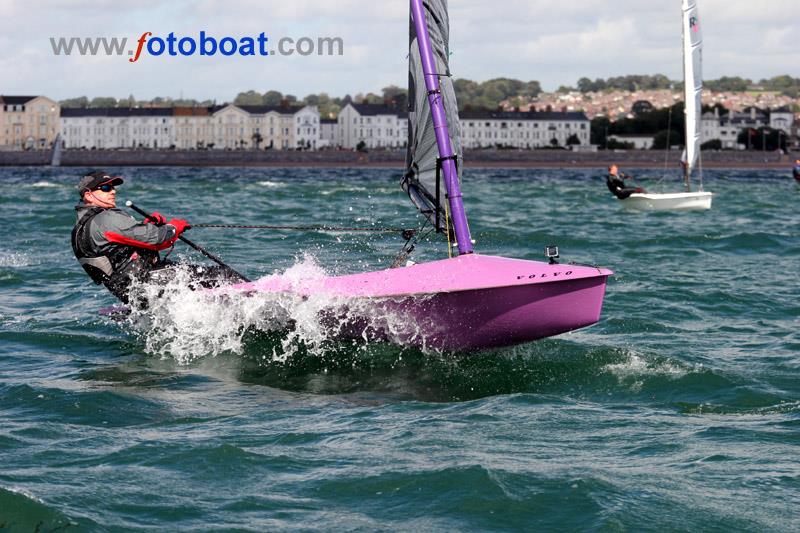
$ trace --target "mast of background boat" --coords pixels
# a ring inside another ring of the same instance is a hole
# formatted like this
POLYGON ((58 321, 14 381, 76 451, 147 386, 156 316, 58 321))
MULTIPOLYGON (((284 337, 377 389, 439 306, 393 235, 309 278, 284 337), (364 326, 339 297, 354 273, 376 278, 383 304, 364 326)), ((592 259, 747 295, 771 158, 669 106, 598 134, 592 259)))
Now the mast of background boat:
POLYGON ((691 173, 698 160, 700 148, 699 127, 699 117, 701 110, 702 77, 701 70, 701 52, 702 41, 699 23, 697 6, 695 0, 682 0, 682 39, 683 43, 685 122, 685 152, 684 179, 687 192, 691 190, 691 173))
POLYGON ((473 253, 470 233, 463 204, 455 161, 455 155, 451 145, 446 115, 442 102, 442 95, 440 89, 438 75, 432 49, 422 0, 410 0, 410 6, 419 48, 423 72, 440 159, 452 218, 457 242, 460 255, 473 253))

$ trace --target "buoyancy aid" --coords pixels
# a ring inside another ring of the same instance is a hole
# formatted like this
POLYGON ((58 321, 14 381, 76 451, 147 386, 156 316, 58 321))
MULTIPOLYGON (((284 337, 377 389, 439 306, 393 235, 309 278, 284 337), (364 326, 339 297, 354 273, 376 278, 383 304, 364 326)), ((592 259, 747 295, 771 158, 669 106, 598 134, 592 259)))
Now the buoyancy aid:
POLYGON ((144 275, 153 266, 159 262, 159 256, 157 252, 137 248, 116 243, 109 243, 97 248, 93 245, 90 230, 93 219, 106 210, 100 207, 88 208, 87 213, 78 221, 72 231, 71 240, 73 251, 77 259, 94 283, 104 285, 114 294, 123 301, 127 301, 126 293, 132 278, 144 275))

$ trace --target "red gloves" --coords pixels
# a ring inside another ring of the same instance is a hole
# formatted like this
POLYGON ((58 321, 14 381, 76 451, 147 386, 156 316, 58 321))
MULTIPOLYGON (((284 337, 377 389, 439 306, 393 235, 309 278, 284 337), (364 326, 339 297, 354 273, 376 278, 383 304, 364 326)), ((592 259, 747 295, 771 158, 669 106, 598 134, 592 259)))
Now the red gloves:
POLYGON ((158 212, 154 212, 150 215, 144 219, 144 223, 149 224, 154 224, 159 226, 167 223, 166 218, 158 212))
POLYGON ((185 231, 191 228, 191 226, 186 220, 173 218, 166 223, 175 227, 176 231, 176 238, 182 234, 185 231))

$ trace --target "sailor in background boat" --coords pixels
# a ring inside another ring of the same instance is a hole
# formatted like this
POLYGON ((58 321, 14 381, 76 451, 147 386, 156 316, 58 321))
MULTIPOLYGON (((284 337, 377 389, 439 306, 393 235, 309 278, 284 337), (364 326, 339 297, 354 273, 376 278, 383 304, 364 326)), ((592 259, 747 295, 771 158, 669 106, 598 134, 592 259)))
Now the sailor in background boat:
POLYGON ((793 170, 793 175, 794 179, 800 182, 800 159, 796 159, 794 163, 793 170))
POLYGON ((608 168, 607 185, 610 191, 619 199, 625 199, 634 193, 642 193, 646 192, 642 187, 628 187, 624 181, 624 179, 631 177, 619 172, 617 165, 612 165, 608 168))
MULTIPOLYGON (((82 201, 76 205, 77 221, 72 231, 71 242, 75 257, 96 285, 103 284, 107 289, 124 303, 129 303, 129 288, 134 279, 147 282, 159 271, 162 279, 169 277, 169 270, 174 276, 174 263, 160 257, 159 251, 172 247, 181 234, 192 226, 185 220, 174 218, 168 221, 161 214, 154 212, 142 222, 116 208, 116 187, 123 184, 123 178, 113 177, 102 171, 94 171, 82 177, 77 187, 82 201)), ((220 275, 214 268, 191 266, 193 273, 201 273, 210 278, 220 275)), ((147 302, 136 302, 143 306, 147 302)))

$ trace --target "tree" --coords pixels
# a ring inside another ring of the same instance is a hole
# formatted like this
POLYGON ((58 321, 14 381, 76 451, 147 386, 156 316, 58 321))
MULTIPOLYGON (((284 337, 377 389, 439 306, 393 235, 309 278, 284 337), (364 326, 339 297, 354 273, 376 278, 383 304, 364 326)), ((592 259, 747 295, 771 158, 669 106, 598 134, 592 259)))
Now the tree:
POLYGON ((761 80, 760 84, 767 90, 776 91, 793 98, 800 96, 800 78, 794 78, 788 75, 782 75, 767 79, 761 80))
POLYGON ((577 134, 573 134, 568 137, 566 144, 568 146, 580 145, 581 143, 579 138, 577 134))
POLYGON ((752 84, 752 80, 739 77, 728 77, 724 76, 716 80, 707 80, 704 82, 704 86, 711 91, 722 92, 743 92, 748 90, 752 84))
POLYGON ((634 148, 634 144, 630 142, 623 141, 619 141, 616 139, 611 138, 607 140, 607 149, 612 150, 628 150, 634 148))
POLYGON ((631 110, 633 115, 638 117, 644 115, 653 111, 654 107, 652 103, 646 100, 638 100, 632 104, 631 110))
POLYGON ((678 131, 674 130, 663 130, 658 132, 657 132, 654 138, 652 149, 667 149, 675 145, 683 145, 680 141, 682 138, 678 131))
POLYGON ((367 148, 366 143, 362 140, 358 142, 356 147, 356 151, 361 152, 368 152, 367 148))
POLYGON ((582 93, 586 93, 590 92, 594 90, 594 86, 589 78, 585 77, 581 77, 577 82, 577 86, 578 90, 582 93))
POLYGON ((722 149, 722 143, 720 139, 712 139, 701 144, 701 150, 717 150, 717 151, 722 149))
POLYGON ((257 132, 253 133, 252 138, 253 144, 255 149, 258 150, 260 145, 263 141, 263 136, 259 133, 261 132, 257 132))
POLYGON ((742 129, 737 138, 737 142, 752 150, 757 150, 774 151, 780 148, 786 150, 786 136, 781 130, 777 130, 767 127, 761 127, 756 130, 751 128, 742 129))
POLYGON ((601 147, 605 147, 608 132, 611 122, 606 116, 598 116, 591 120, 590 129, 590 142, 601 147))
POLYGON ((137 102, 133 94, 130 94, 128 98, 123 98, 117 101, 117 106, 121 108, 131 108, 136 106, 137 102))
POLYGON ((117 102, 116 98, 112 97, 94 97, 89 104, 90 107, 98 108, 105 107, 117 107, 117 102))
POLYGON ((266 92, 263 96, 263 105, 268 106, 279 106, 283 98, 282 92, 271 90, 266 92))
POLYGON ((84 108, 89 106, 89 99, 85 96, 80 97, 68 99, 59 101, 59 103, 62 108, 84 108))
POLYGON ((246 92, 241 92, 237 94, 233 101, 233 105, 244 105, 253 106, 262 105, 263 101, 263 95, 255 90, 250 90, 246 92))

